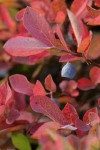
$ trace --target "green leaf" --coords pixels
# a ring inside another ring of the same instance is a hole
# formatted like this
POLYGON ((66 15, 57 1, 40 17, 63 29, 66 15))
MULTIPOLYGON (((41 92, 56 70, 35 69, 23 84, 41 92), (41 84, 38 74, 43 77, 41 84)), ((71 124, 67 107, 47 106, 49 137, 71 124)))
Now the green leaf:
POLYGON ((57 49, 51 48, 53 49, 48 49, 46 50, 54 55, 60 56, 67 55, 69 53, 66 51, 57 49))
POLYGON ((20 150, 32 150, 31 147, 31 146, 27 137, 27 136, 24 135, 20 133, 16 133, 12 134, 12 135, 11 139, 12 137, 12 142, 15 147, 20 150))
POLYGON ((12 8, 8 8, 9 11, 12 17, 15 18, 18 11, 17 10, 17 9, 10 7, 12 8))

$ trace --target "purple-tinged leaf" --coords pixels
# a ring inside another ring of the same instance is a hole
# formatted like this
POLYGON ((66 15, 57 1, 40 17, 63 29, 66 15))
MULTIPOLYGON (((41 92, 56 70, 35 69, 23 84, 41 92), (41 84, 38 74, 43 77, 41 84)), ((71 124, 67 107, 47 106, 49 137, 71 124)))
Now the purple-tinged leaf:
POLYGON ((20 93, 14 91, 14 98, 16 105, 19 111, 20 109, 22 111, 23 109, 24 111, 27 106, 26 101, 26 96, 24 94, 20 93))
POLYGON ((24 25, 26 29, 27 29, 29 33, 31 33, 33 37, 34 37, 38 40, 44 43, 49 47, 53 47, 55 39, 55 37, 52 30, 49 25, 45 18, 38 12, 30 7, 27 7, 24 15, 24 25))
POLYGON ((10 83, 12 87, 16 92, 24 94, 29 95, 29 96, 33 94, 33 90, 34 84, 31 84, 24 75, 16 74, 14 75, 13 75, 9 77, 10 83))
POLYGON ((7 117, 6 122, 7 124, 11 124, 18 118, 20 114, 18 110, 14 109, 11 109, 9 113, 8 113, 6 117, 7 117))
POLYGON ((18 12, 16 16, 16 20, 18 21, 22 20, 23 17, 25 12, 26 8, 24 8, 19 11, 18 12))
POLYGON ((31 96, 30 100, 30 104, 33 110, 34 111, 40 113, 41 113, 47 116, 54 121, 55 121, 63 125, 67 124, 67 123, 61 111, 57 105, 49 98, 45 96, 31 96))
MULTIPOLYGON (((37 132, 37 131, 41 126, 45 124, 45 122, 40 122, 36 124, 34 124, 32 125, 29 130, 30 133, 33 134, 36 132, 37 132)), ((41 134, 40 132, 39 135, 41 134)), ((38 135, 38 134, 37 133, 37 135, 38 135)), ((34 138, 34 137, 33 136, 33 138, 34 138)))
POLYGON ((38 54, 42 52, 46 49, 50 49, 50 47, 41 42, 36 39, 28 37, 25 37, 20 36, 13 38, 9 40, 5 43, 4 48, 6 51, 8 53, 13 56, 21 56, 23 57, 33 55, 38 54))
POLYGON ((70 50, 67 45, 65 40, 64 39, 64 38, 60 29, 59 25, 56 25, 55 30, 55 31, 59 38, 66 51, 68 51, 69 53, 70 50))
POLYGON ((79 130, 84 131, 88 131, 90 129, 89 125, 86 125, 82 120, 78 119, 76 119, 75 122, 75 128, 76 126, 79 130))
MULTIPOLYGON (((16 56, 14 57, 13 55, 12 60, 12 61, 18 63, 22 64, 33 65, 35 63, 31 61, 30 62, 30 58, 31 56, 22 57, 18 56, 16 56)), ((41 53, 40 52, 40 54, 41 54, 41 53)), ((34 56, 35 56, 35 55, 34 54, 34 56)))

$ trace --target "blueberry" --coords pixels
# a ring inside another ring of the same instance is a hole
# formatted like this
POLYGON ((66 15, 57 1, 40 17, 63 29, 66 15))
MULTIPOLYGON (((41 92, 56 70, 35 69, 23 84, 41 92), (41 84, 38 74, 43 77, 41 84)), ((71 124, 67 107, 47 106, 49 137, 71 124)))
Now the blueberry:
POLYGON ((64 77, 71 79, 74 78, 75 74, 76 74, 76 70, 74 66, 70 63, 68 62, 67 64, 63 66, 61 73, 61 76, 64 77))

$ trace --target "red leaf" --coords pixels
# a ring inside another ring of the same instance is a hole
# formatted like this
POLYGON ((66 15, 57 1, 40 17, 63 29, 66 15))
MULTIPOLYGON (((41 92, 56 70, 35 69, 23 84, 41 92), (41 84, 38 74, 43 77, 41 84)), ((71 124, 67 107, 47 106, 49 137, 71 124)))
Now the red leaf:
POLYGON ((70 50, 67 45, 65 41, 61 31, 59 25, 56 25, 55 30, 55 31, 58 36, 60 40, 60 41, 64 47, 66 49, 64 50, 70 51, 70 50))
POLYGON ((81 1, 78 0, 74 0, 71 6, 71 11, 78 16, 79 15, 83 12, 86 7, 87 3, 88 5, 88 0, 79 0, 81 1))
POLYGON ((77 136, 78 134, 78 137, 81 137, 87 134, 88 132, 89 131, 85 131, 79 130, 77 128, 76 133, 77 136))
POLYGON ((39 80, 38 79, 33 89, 33 92, 34 96, 41 95, 41 96, 45 96, 46 94, 46 92, 44 88, 39 80))
MULTIPOLYGON (((42 127, 41 126, 45 124, 47 122, 40 122, 36 124, 33 124, 31 128, 29 130, 30 133, 33 134, 36 132, 37 132, 38 129, 42 127)), ((41 134, 41 132, 38 133, 41 134)), ((33 138, 35 138, 34 136, 33 138)))
POLYGON ((98 16, 92 19, 89 19, 87 23, 87 24, 92 26, 96 26, 100 25, 100 15, 98 15, 98 16))
POLYGON ((63 23, 65 21, 66 15, 63 11, 58 11, 56 16, 55 21, 57 23, 63 23))
POLYGON ((9 86, 7 81, 5 81, 5 83, 4 81, 0 87, 0 105, 7 105, 8 104, 10 99, 11 99, 12 95, 12 90, 11 92, 10 86, 9 86))
POLYGON ((11 55, 14 56, 21 56, 23 57, 33 55, 38 54, 44 51, 46 49, 47 49, 51 48, 41 42, 33 38, 27 37, 23 37, 19 36, 14 38, 13 38, 9 40, 5 43, 4 48, 6 51, 7 52, 11 55))
POLYGON ((0 117, 4 114, 5 110, 5 105, 0 105, 0 117))
POLYGON ((91 109, 90 109, 85 113, 83 117, 83 121, 87 124, 89 123, 89 116, 90 112, 98 113, 98 111, 96 107, 95 107, 91 109))
POLYGON ((24 24, 25 28, 29 31, 29 34, 30 32, 33 36, 34 37, 38 40, 44 43, 49 47, 54 47, 53 44, 54 46, 55 37, 52 30, 49 25, 45 18, 38 12, 35 10, 29 7, 27 7, 24 15, 24 24))
POLYGON ((65 80, 63 80, 59 85, 60 88, 62 92, 66 92, 67 90, 68 85, 69 81, 65 80))
POLYGON ((0 134, 10 132, 10 133, 14 131, 18 131, 24 128, 23 125, 15 125, 13 124, 8 126, 6 123, 6 128, 1 130, 0 129, 0 134))
POLYGON ((96 67, 93 67, 90 71, 89 75, 90 75, 91 80, 96 86, 99 82, 100 84, 100 68, 96 67))
POLYGON ((75 122, 75 127, 79 128, 77 129, 83 131, 88 131, 89 130, 89 126, 85 124, 82 120, 78 119, 76 119, 75 122))
POLYGON ((88 56, 93 59, 96 59, 100 57, 100 44, 99 40, 100 38, 100 34, 98 33, 99 34, 95 34, 94 33, 93 38, 90 45, 89 52, 88 56))
MULTIPOLYGON (((18 56, 16 56, 14 57, 13 55, 12 59, 13 61, 21 64, 26 64, 31 65, 35 63, 31 61, 30 62, 30 58, 31 56, 22 57, 18 56)), ((35 54, 34 56, 36 56, 35 54)), ((41 53, 40 52, 40 54, 41 54, 41 53)))
POLYGON ((26 8, 24 8, 19 11, 18 12, 16 16, 16 20, 19 21, 23 18, 26 8))
POLYGON ((45 87, 47 90, 52 92, 56 92, 56 85, 53 80, 51 75, 49 74, 45 79, 45 87))
POLYGON ((98 16, 99 14, 100 16, 100 10, 95 9, 89 6, 87 6, 87 9, 89 14, 87 15, 90 15, 91 18, 94 18, 98 16))
POLYGON ((76 136, 71 134, 71 135, 68 136, 68 141, 75 149, 75 150, 79 149, 79 141, 80 139, 76 136))
POLYGON ((78 114, 76 110, 73 106, 73 105, 67 103, 64 108, 63 111, 62 111, 66 120, 69 124, 74 124, 75 122, 75 120, 79 118, 78 114))
POLYGON ((34 112, 35 111, 41 113, 44 115, 48 116, 48 117, 54 121, 55 121, 63 125, 67 124, 67 123, 61 111, 57 105, 49 98, 45 96, 31 96, 30 100, 30 104, 34 112))
POLYGON ((18 93, 14 91, 14 99, 16 103, 16 105, 19 111, 20 110, 25 110, 26 106, 27 108, 26 100, 26 96, 24 94, 18 93))
POLYGON ((92 126, 93 126, 100 123, 100 118, 98 114, 99 113, 91 112, 90 111, 88 118, 89 116, 89 121, 92 126))
POLYGON ((100 7, 100 0, 94 0, 96 6, 99 7, 100 7))
POLYGON ((66 103, 64 104, 69 103, 74 103, 75 102, 76 103, 74 98, 70 96, 63 96, 56 99, 61 103, 66 103))
POLYGON ((95 86, 92 82, 92 81, 84 77, 78 80, 78 87, 80 90, 84 90, 84 91, 92 89, 96 88, 95 87, 95 86))
POLYGON ((73 80, 70 80, 68 83, 69 89, 71 89, 75 90, 77 87, 77 82, 73 80))
POLYGON ((81 53, 84 52, 85 56, 87 56, 90 45, 92 38, 92 32, 91 32, 86 36, 88 37, 83 38, 83 39, 77 50, 77 52, 81 53))
POLYGON ((47 51, 42 51, 41 53, 34 55, 33 55, 29 57, 29 61, 31 64, 36 62, 40 60, 45 58, 46 57, 51 56, 51 53, 47 51))
POLYGON ((73 97, 78 95, 79 92, 75 89, 77 89, 77 82, 73 80, 68 81, 64 80, 59 84, 59 86, 61 90, 61 91, 65 93, 65 92, 68 93, 69 93, 69 95, 73 96, 73 97))
POLYGON ((77 42, 78 46, 80 45, 82 38, 82 24, 81 20, 78 19, 71 11, 67 9, 69 19, 71 23, 72 28, 74 32, 77 42))
POLYGON ((40 126, 37 126, 37 124, 33 126, 31 130, 32 136, 32 138, 39 139, 41 139, 39 138, 47 134, 48 132, 48 130, 56 131, 60 128, 60 124, 56 122, 47 122, 45 123, 40 123, 40 126))
POLYGON ((24 75, 16 74, 14 75, 13 75, 9 77, 10 83, 12 87, 16 92, 28 95, 31 96, 29 95, 33 95, 33 90, 34 84, 31 84, 24 75))
POLYGON ((45 50, 46 51, 41 51, 41 53, 30 56, 22 57, 15 56, 17 57, 12 56, 14 57, 12 58, 14 62, 20 63, 23 64, 33 65, 34 63, 46 57, 51 56, 51 53, 50 53, 45 50))
POLYGON ((7 40, 12 37, 12 33, 10 33, 10 32, 5 30, 1 30, 0 33, 0 40, 4 40, 3 41, 7 40))
POLYGON ((78 46, 76 47, 78 47, 77 52, 83 53, 84 52, 86 56, 87 54, 87 52, 89 48, 92 37, 92 33, 91 32, 89 33, 87 29, 81 20, 76 17, 71 11, 67 10, 68 12, 68 16, 70 20, 73 31, 77 41, 78 46))
POLYGON ((18 110, 14 109, 11 109, 9 113, 7 113, 7 114, 6 118, 7 116, 6 122, 7 124, 11 124, 18 118, 20 114, 18 110))
POLYGON ((35 120, 35 118, 33 114, 29 112, 24 111, 20 111, 20 115, 19 116, 16 120, 18 121, 19 120, 23 120, 28 122, 29 123, 33 123, 35 120))
POLYGON ((61 56, 59 61, 62 62, 71 62, 77 60, 83 60, 84 58, 83 57, 79 57, 72 55, 66 54, 68 55, 65 55, 61 56))
POLYGON ((79 96, 79 91, 78 90, 74 90, 71 94, 71 96, 75 97, 79 96))
POLYGON ((57 134, 54 132, 51 131, 53 130, 48 130, 47 135, 41 136, 40 140, 39 140, 42 146, 42 150, 65 150, 67 147, 67 150, 69 149, 72 150, 73 148, 69 143, 65 141, 63 137, 59 134, 57 134))

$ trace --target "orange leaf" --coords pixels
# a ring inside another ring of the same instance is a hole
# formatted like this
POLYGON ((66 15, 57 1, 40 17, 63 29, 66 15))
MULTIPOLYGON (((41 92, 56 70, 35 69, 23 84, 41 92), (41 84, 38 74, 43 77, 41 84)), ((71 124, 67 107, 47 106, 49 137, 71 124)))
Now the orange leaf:
POLYGON ((45 87, 48 91, 55 92, 56 92, 56 86, 53 80, 51 75, 49 74, 45 79, 45 87))

